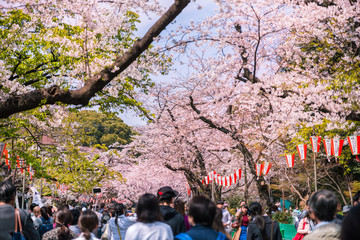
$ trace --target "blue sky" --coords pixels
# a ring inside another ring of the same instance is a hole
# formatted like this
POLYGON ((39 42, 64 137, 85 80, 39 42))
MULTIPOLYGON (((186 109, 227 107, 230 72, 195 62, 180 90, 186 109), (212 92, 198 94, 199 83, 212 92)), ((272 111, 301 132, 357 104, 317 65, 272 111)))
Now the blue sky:
MULTIPOLYGON (((175 21, 168 26, 165 31, 169 32, 170 31, 175 29, 181 25, 186 25, 192 20, 196 22, 204 20, 207 17, 213 15, 217 6, 215 0, 197 0, 191 2, 175 20, 175 21)), ((130 111, 124 113, 120 113, 119 116, 123 119, 125 123, 131 126, 138 126, 145 125, 147 121, 143 121, 141 118, 137 117, 135 113, 130 111)), ((140 15, 141 23, 138 27, 138 36, 142 36, 149 28, 158 18, 158 16, 152 15, 150 20, 145 14, 141 17, 140 15)), ((160 3, 167 8, 175 1, 169 0, 160 0, 160 3)), ((165 77, 170 80, 174 74, 170 72, 171 73, 165 77)), ((156 81, 156 77, 154 80, 156 81)))

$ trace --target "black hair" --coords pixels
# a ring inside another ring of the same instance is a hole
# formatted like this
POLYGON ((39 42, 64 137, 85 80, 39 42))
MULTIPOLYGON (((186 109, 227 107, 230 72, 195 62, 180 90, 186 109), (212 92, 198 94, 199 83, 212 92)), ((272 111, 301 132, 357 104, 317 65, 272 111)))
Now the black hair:
POLYGON ((316 192, 311 196, 309 204, 310 210, 310 211, 314 213, 317 219, 321 221, 331 221, 334 219, 337 208, 338 202, 337 196, 331 191, 327 190, 321 190, 316 192))
POLYGON ((75 208, 69 211, 71 212, 73 219, 71 225, 77 225, 80 215, 80 213, 79 209, 75 208))
POLYGON ((42 217, 46 220, 48 220, 50 218, 48 214, 47 213, 46 207, 44 206, 40 208, 40 213, 42 217))
POLYGON ((220 208, 216 208, 216 211, 212 226, 213 229, 218 232, 222 232, 222 233, 226 234, 224 226, 222 222, 222 210, 220 208))
POLYGON ((33 209, 37 206, 39 206, 37 205, 39 204, 31 203, 29 207, 30 211, 33 212, 33 209))
POLYGON ((7 181, 3 181, 1 182, 0 183, 0 202, 8 203, 15 197, 16 193, 16 187, 11 182, 7 181))
POLYGON ((268 238, 266 233, 265 224, 266 223, 265 219, 262 215, 262 209, 263 211, 261 204, 257 202, 252 202, 249 206, 248 211, 249 209, 250 214, 255 218, 255 222, 260 231, 261 235, 262 235, 263 239, 267 240, 268 238))
POLYGON ((358 191, 353 198, 353 202, 356 203, 354 202, 359 202, 360 198, 360 191, 358 191))
POLYGON ((176 199, 173 204, 174 204, 174 209, 182 215, 184 216, 185 214, 185 205, 184 201, 183 201, 180 199, 176 199))
POLYGON ((139 198, 139 199, 136 210, 137 217, 137 221, 140 222, 147 223, 151 223, 156 221, 160 221, 162 220, 162 216, 160 210, 158 199, 154 194, 146 193, 139 198))
POLYGON ((90 234, 98 225, 98 218, 94 211, 90 210, 89 210, 82 212, 82 213, 79 218, 78 225, 80 229, 83 234, 83 236, 86 240, 90 240, 91 239, 91 235, 90 234))
POLYGON ((114 209, 115 215, 115 224, 118 225, 118 222, 117 221, 119 216, 124 215, 125 213, 125 206, 121 203, 115 203, 114 209))
POLYGON ((189 214, 193 219, 195 223, 206 227, 212 227, 216 212, 216 207, 215 203, 206 197, 202 196, 196 196, 190 201, 189 206, 189 214))
POLYGON ((103 209, 105 207, 105 203, 101 203, 100 205, 100 209, 103 209))
POLYGON ((49 205, 47 206, 46 207, 47 213, 51 218, 52 216, 52 207, 53 206, 49 205))
POLYGON ((67 226, 72 223, 72 215, 70 211, 66 206, 61 206, 56 213, 56 222, 55 222, 57 227, 60 227, 60 229, 57 233, 58 240, 66 240, 70 238, 70 231, 67 226))
POLYGON ((347 240, 360 239, 360 232, 356 230, 360 225, 360 204, 356 206, 351 208, 347 216, 343 220, 341 229, 340 238, 342 240, 347 240))

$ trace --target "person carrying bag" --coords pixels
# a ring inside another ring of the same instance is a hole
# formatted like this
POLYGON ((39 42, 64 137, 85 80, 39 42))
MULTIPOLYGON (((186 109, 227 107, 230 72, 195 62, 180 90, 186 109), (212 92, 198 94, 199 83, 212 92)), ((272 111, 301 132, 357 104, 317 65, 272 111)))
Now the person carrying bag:
POLYGON ((22 226, 21 221, 20 214, 18 209, 15 209, 15 231, 12 236, 12 240, 26 240, 26 239, 23 234, 22 230, 22 226))

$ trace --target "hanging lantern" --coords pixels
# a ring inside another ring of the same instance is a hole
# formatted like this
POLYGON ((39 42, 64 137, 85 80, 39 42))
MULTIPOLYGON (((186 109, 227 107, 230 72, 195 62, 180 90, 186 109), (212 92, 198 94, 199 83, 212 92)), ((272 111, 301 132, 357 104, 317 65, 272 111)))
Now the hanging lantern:
POLYGON ((234 170, 235 172, 235 176, 234 177, 239 180, 241 179, 241 171, 243 170, 240 169, 234 170))
POLYGON ((334 157, 339 157, 341 154, 342 149, 344 141, 343 139, 332 139, 331 142, 331 151, 332 155, 336 156, 334 157))
POLYGON ((331 155, 331 141, 332 143, 331 139, 324 139, 323 142, 324 142, 324 146, 327 157, 330 157, 331 155))
POLYGON ((11 167, 9 161, 8 150, 4 150, 5 160, 6 165, 8 166, 8 170, 10 170, 11 167))
POLYGON ((226 186, 231 186, 231 180, 230 176, 227 176, 226 179, 226 186))
POLYGON ((232 183, 235 184, 236 184, 237 180, 237 176, 236 173, 234 173, 230 175, 232 180, 232 183))
POLYGON ((263 167, 263 175, 267 175, 270 169, 272 164, 269 162, 264 162, 263 167))
POLYGON ((321 141, 321 137, 319 136, 311 136, 311 143, 313 152, 315 153, 319 152, 321 141))
POLYGON ((255 166, 256 170, 256 174, 258 177, 261 176, 261 175, 263 171, 263 165, 259 163, 258 162, 255 166))
POLYGON ((295 154, 287 154, 286 156, 285 154, 287 164, 289 168, 295 167, 294 166, 294 164, 295 154))
POLYGON ((225 185, 226 181, 226 177, 222 177, 221 182, 221 186, 227 186, 225 185))
POLYGON ((300 157, 300 159, 304 161, 306 158, 307 149, 307 145, 305 144, 300 144, 302 145, 297 145, 297 149, 300 157))
POLYGON ((360 136, 350 136, 348 137, 347 137, 350 147, 352 154, 356 156, 356 157, 359 162, 359 159, 357 155, 360 154, 360 136))
POLYGON ((208 185, 209 184, 210 178, 209 176, 205 176, 204 179, 206 185, 208 185))

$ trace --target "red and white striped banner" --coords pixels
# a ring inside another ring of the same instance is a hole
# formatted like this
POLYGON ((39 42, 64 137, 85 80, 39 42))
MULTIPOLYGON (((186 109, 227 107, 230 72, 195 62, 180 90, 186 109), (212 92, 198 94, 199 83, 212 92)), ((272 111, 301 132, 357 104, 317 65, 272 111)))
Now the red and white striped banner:
POLYGON ((237 180, 237 176, 236 173, 234 173, 230 175, 232 180, 232 184, 236 184, 237 180))
POLYGON ((294 166, 294 164, 295 154, 287 154, 286 156, 285 154, 287 164, 289 168, 295 167, 294 166))
POLYGON ((311 136, 311 143, 313 152, 315 153, 319 152, 320 148, 321 141, 321 137, 319 136, 311 136))
POLYGON ((256 165, 255 163, 256 174, 258 177, 261 176, 261 175, 263 171, 263 164, 257 163, 256 165))
POLYGON ((271 167, 271 163, 269 162, 264 162, 263 167, 263 175, 267 175, 268 174, 271 167))
POLYGON ((306 159, 307 149, 307 145, 305 144, 299 144, 301 145, 297 145, 297 149, 299 154, 300 159, 304 161, 306 159))
POLYGON ((331 150, 332 155, 336 156, 334 157, 339 157, 341 154, 342 149, 344 141, 343 139, 332 139, 331 150))
POLYGON ((351 136, 347 137, 350 147, 351 151, 354 156, 355 154, 357 159, 359 162, 359 159, 357 155, 360 153, 360 136, 351 136))
POLYGON ((323 140, 324 144, 325 152, 328 157, 332 155, 331 152, 331 144, 332 146, 331 141, 332 143, 331 139, 325 139, 323 140))
POLYGON ((234 170, 235 172, 235 178, 239 180, 241 179, 241 171, 243 170, 240 169, 234 170))

